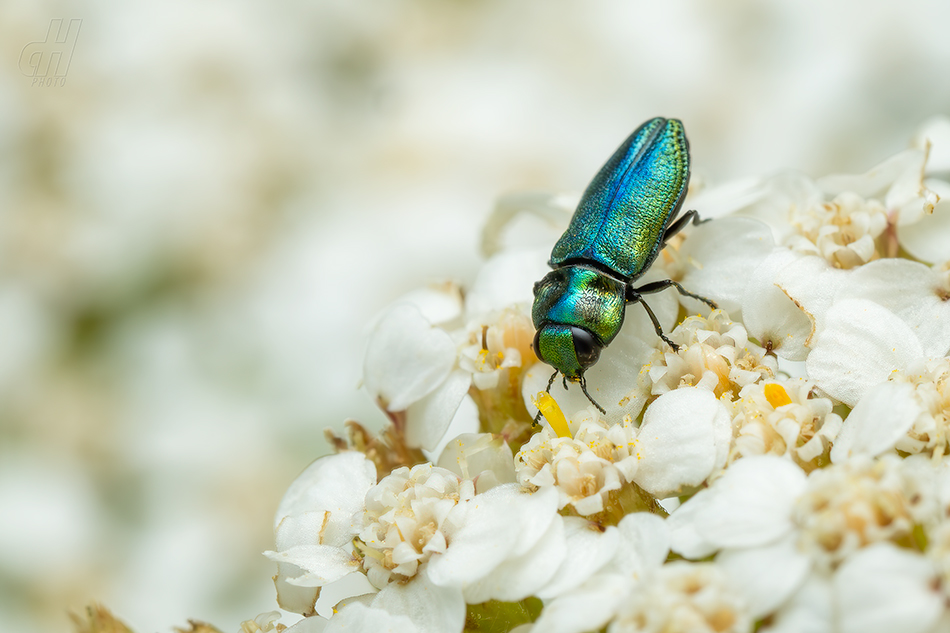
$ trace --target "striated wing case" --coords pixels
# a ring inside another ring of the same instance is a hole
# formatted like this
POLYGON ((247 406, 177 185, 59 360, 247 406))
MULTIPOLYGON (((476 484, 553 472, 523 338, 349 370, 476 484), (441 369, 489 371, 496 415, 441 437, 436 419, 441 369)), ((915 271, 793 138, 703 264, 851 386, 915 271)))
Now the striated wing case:
POLYGON ((555 266, 574 260, 592 260, 628 279, 636 278, 647 270, 659 253, 662 236, 679 209, 685 196, 689 177, 689 149, 682 123, 675 119, 655 118, 643 124, 621 145, 601 169, 587 188, 567 230, 553 248, 550 264, 555 266))

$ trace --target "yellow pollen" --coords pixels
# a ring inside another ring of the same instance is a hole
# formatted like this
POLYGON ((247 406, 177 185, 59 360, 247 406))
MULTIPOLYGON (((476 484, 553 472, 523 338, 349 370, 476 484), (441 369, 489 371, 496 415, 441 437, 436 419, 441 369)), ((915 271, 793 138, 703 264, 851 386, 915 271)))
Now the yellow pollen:
POLYGON ((784 405, 790 404, 792 402, 784 388, 780 385, 772 383, 764 385, 764 395, 771 406, 776 409, 784 405))
POLYGON ((558 436, 561 437, 571 438, 572 436, 565 417, 556 400, 546 392, 539 392, 533 402, 558 436))

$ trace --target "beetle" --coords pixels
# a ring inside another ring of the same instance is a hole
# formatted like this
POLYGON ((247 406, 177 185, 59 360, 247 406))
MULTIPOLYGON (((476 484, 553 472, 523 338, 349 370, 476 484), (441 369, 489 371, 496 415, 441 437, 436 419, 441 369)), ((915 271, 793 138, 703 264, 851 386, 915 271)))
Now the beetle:
POLYGON ((549 263, 553 270, 534 286, 533 323, 537 329, 532 348, 541 360, 555 368, 547 386, 548 393, 559 372, 563 375, 565 389, 568 380, 579 383, 584 395, 603 413, 607 412, 588 394, 584 372, 598 361, 601 351, 620 333, 626 304, 641 303, 645 309, 658 336, 675 350, 679 347, 664 333, 658 319, 642 296, 674 287, 682 294, 700 300, 714 309, 718 306, 712 301, 688 291, 678 282, 668 279, 634 286, 634 282, 648 270, 668 240, 690 223, 700 222, 696 210, 687 211, 677 218, 685 198, 689 177, 689 147, 682 122, 658 117, 645 122, 624 141, 588 185, 565 233, 554 246, 549 263))

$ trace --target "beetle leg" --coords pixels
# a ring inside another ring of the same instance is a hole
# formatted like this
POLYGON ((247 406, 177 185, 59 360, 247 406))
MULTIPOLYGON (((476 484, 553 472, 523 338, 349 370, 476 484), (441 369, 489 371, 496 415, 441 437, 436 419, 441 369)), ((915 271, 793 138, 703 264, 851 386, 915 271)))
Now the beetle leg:
MULTIPOLYGON (((645 309, 654 327, 656 334, 664 341, 675 351, 679 351, 679 346, 670 339, 663 331, 658 319, 649 306, 642 298, 639 293, 639 289, 628 288, 627 295, 627 303, 640 303, 645 309)), ((652 291, 656 292, 660 289, 652 291)))
MULTIPOLYGON (((547 388, 545 390, 548 394, 559 371, 555 370, 548 382, 547 388)), ((540 407, 533 421, 533 426, 538 425, 542 414, 540 407)))
POLYGON ((689 210, 672 223, 665 231, 662 241, 665 243, 676 234, 685 228, 689 223, 698 224, 709 221, 709 220, 702 220, 699 216, 697 210, 689 210))
POLYGON ((631 290, 628 293, 632 292, 640 294, 649 294, 659 292, 672 286, 676 288, 680 294, 696 299, 715 309, 719 308, 716 303, 706 298, 688 291, 679 283, 669 279, 649 283, 631 290))
POLYGON ((579 382, 583 392, 588 399, 602 414, 606 415, 606 410, 597 403, 590 395, 587 390, 586 384, 586 380, 582 375, 579 382))

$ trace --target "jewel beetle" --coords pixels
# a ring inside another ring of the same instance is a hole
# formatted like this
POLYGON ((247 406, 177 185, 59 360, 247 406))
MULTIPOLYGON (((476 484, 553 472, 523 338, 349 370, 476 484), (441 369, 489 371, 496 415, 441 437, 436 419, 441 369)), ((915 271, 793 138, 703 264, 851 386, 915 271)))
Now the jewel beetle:
POLYGON ((674 287, 682 294, 699 300, 713 308, 717 307, 713 301, 687 291, 679 282, 668 279, 635 286, 634 282, 648 270, 667 241, 691 222, 699 222, 698 212, 690 209, 677 218, 685 198, 689 177, 689 147, 682 122, 658 117, 645 122, 630 135, 603 166, 586 189, 566 231, 554 246, 549 263, 553 270, 535 284, 532 317, 536 330, 533 347, 540 359, 556 369, 546 386, 549 391, 558 373, 563 374, 565 389, 568 380, 579 383, 584 394, 602 413, 606 411, 588 394, 584 372, 598 361, 601 351, 620 333, 626 304, 642 303, 659 337, 675 350, 679 347, 664 333, 657 318, 642 296, 674 287))

